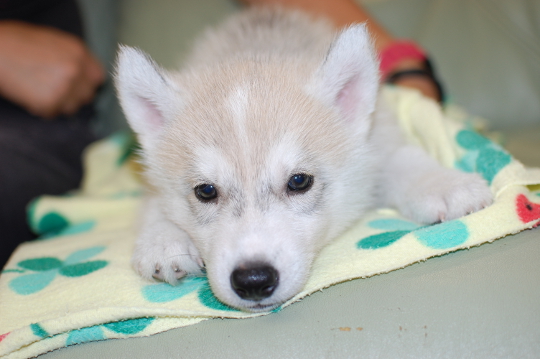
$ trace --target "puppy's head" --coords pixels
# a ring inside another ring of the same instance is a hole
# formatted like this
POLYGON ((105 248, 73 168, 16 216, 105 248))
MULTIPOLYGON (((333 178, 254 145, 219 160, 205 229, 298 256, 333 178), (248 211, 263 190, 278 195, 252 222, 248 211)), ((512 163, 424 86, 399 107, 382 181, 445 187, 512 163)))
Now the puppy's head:
POLYGON ((166 216, 189 234, 204 260, 212 289, 219 299, 234 307, 255 311, 268 309, 279 305, 299 292, 305 283, 313 260, 319 249, 358 218, 371 203, 372 177, 369 172, 372 162, 366 139, 369 134, 370 116, 375 107, 378 80, 376 63, 365 28, 354 26, 341 33, 331 45, 325 58, 309 62, 268 58, 238 59, 177 74, 164 71, 141 51, 127 47, 120 49, 116 80, 121 105, 143 148, 143 157, 148 179, 157 190, 166 216))

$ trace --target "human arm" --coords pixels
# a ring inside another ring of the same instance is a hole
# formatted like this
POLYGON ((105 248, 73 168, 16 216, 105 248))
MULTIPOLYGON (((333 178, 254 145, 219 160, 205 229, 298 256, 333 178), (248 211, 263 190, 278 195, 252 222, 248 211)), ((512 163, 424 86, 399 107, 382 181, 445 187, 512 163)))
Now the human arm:
POLYGON ((104 70, 80 39, 72 35, 53 28, 12 20, 2 20, 0 24, 0 96, 22 107, 34 115, 46 118, 51 118, 61 115, 70 115, 74 113, 82 106, 90 102, 94 96, 96 90, 103 81, 105 76, 104 70))
MULTIPOLYGON (((326 17, 338 29, 348 26, 355 23, 366 23, 367 27, 373 38, 375 49, 380 54, 397 40, 367 12, 353 0, 240 0, 247 5, 278 5, 289 8, 299 9, 315 16, 326 17)), ((438 100, 440 96, 437 86, 433 79, 425 76, 404 76, 399 78, 393 83, 397 85, 413 88, 418 90, 426 96, 438 100)), ((395 64, 392 68, 393 73, 406 70, 426 70, 425 61, 411 58, 406 58, 395 64)))

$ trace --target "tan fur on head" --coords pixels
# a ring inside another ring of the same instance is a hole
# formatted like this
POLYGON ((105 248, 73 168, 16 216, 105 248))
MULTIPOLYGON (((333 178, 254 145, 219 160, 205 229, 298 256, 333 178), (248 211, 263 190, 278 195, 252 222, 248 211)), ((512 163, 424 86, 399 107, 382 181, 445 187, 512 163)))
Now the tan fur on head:
MULTIPOLYGON (((324 21, 315 21, 300 13, 266 9, 252 9, 235 16, 216 29, 210 30, 197 42, 191 58, 180 72, 166 72, 139 50, 126 47, 120 49, 116 80, 120 101, 129 122, 141 142, 146 176, 155 189, 144 210, 142 225, 132 262, 135 268, 143 277, 160 279, 174 284, 188 273, 197 273, 204 262, 212 289, 219 299, 234 307, 255 311, 275 307, 298 293, 307 279, 311 265, 318 251, 362 216, 375 202, 377 193, 393 193, 384 204, 396 205, 405 211, 412 207, 426 221, 433 219, 432 210, 439 211, 442 205, 428 196, 419 206, 409 196, 422 173, 438 167, 427 155, 409 156, 404 162, 402 153, 409 153, 394 122, 378 103, 378 66, 365 25, 355 25, 336 35, 324 21), (239 283, 251 269, 264 281, 255 293, 250 293, 253 283, 239 283), (404 173, 387 170, 385 165, 397 159, 404 173), (305 190, 290 189, 294 177, 307 183, 305 190), (212 196, 207 199, 201 197, 200 187, 212 196), (406 172, 409 165, 416 169, 413 176, 406 172)), ((459 179, 452 188, 472 178, 444 173, 459 179)), ((439 197, 434 184, 428 183, 439 197)))

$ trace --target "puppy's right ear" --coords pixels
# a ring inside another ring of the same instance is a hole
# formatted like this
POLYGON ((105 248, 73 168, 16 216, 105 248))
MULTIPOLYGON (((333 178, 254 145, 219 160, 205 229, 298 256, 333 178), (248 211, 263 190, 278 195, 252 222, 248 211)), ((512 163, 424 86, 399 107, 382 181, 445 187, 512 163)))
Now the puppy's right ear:
POLYGON ((179 101, 178 94, 166 71, 160 67, 145 53, 141 50, 126 46, 120 46, 116 66, 115 83, 120 103, 129 124, 136 134, 142 147, 146 149, 151 149, 167 121, 173 117, 179 101))
POLYGON ((367 134, 370 127, 370 115, 374 112, 376 105, 379 81, 378 74, 378 64, 368 31, 365 24, 355 24, 342 31, 333 42, 329 49, 324 62, 315 74, 315 94, 338 110, 345 123, 349 126, 349 130, 354 130, 361 134, 367 134))

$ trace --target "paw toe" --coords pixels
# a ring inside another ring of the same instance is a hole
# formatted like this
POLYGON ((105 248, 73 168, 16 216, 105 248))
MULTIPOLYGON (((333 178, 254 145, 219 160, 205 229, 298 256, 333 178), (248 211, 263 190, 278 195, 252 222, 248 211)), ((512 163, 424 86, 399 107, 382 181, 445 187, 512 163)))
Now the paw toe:
POLYGON ((159 280, 163 280, 164 278, 163 272, 161 266, 158 264, 156 264, 153 272, 152 275, 153 278, 159 280))

